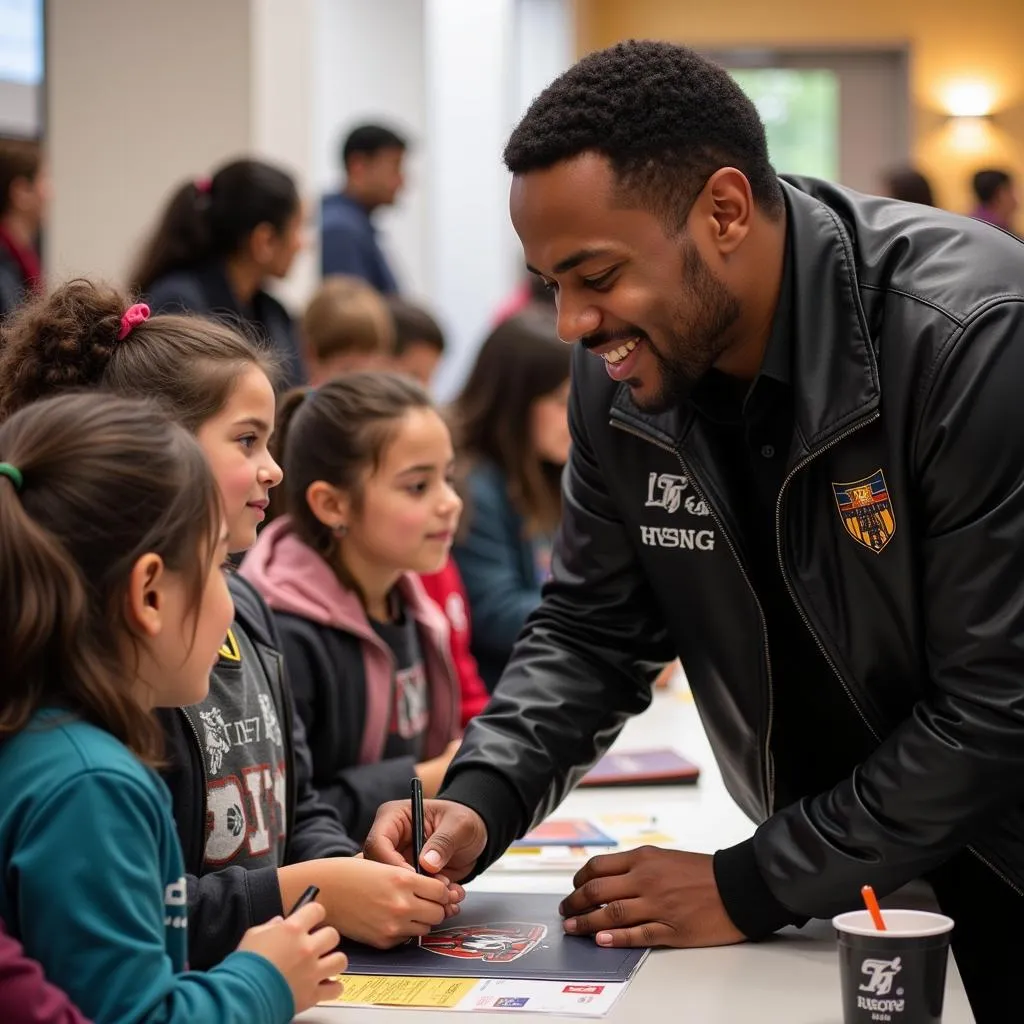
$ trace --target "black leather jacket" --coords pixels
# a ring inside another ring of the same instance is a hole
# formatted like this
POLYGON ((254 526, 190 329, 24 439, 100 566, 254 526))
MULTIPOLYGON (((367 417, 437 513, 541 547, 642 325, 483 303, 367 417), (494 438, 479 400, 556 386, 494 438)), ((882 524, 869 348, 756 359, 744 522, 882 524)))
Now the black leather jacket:
POLYGON ((679 653, 727 786, 737 803, 760 825, 752 842, 758 866, 775 899, 794 913, 820 917, 849 907, 866 881, 886 893, 967 847, 1020 892, 1024 889, 1024 244, 990 226, 929 209, 861 195, 820 181, 784 181, 795 282, 792 324, 795 431, 776 514, 777 553, 789 593, 843 689, 877 741, 876 749, 835 789, 777 808, 772 765, 773 685, 761 610, 736 549, 734 515, 698 420, 687 407, 658 416, 641 414, 593 355, 576 351, 570 417, 574 446, 565 477, 565 511, 550 583, 486 712, 471 724, 443 793, 481 812, 490 830, 485 860, 555 807, 617 734, 626 718, 648 707, 653 667, 679 653))

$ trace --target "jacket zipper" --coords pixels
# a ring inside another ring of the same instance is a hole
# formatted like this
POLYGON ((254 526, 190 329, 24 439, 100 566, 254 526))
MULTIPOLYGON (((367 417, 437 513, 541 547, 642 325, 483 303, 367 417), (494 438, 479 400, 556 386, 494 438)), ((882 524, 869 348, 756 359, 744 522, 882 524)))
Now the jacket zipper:
POLYGON ((763 749, 764 762, 766 812, 769 816, 774 812, 775 790, 774 762, 771 751, 771 741, 773 728, 774 706, 771 665, 766 622, 761 603, 740 557, 712 504, 696 485, 679 449, 661 442, 616 420, 610 420, 611 426, 657 447, 675 456, 687 478, 700 499, 706 506, 721 535, 724 539, 749 590, 757 608, 761 630, 763 651, 767 677, 767 723, 763 749))
MULTIPOLYGON (((857 431, 880 418, 880 414, 876 411, 872 416, 838 435, 796 464, 783 481, 776 506, 776 527, 777 555, 781 572, 786 589, 804 624, 830 668, 840 683, 850 702, 876 742, 880 742, 880 738, 858 704, 852 692, 821 641, 813 629, 794 592, 784 565, 782 543, 781 515, 784 492, 791 479, 819 455, 833 447, 857 431)), ((973 846, 968 844, 967 850, 984 865, 1019 895, 1024 897, 1024 890, 1007 876, 973 846)))
MULTIPOLYGON (((205 851, 206 833, 206 822, 208 811, 208 783, 203 748, 197 731, 190 717, 183 708, 178 708, 178 710, 187 723, 195 741, 199 756, 202 774, 201 820, 202 824, 199 832, 202 837, 203 850, 205 851)), ((197 876, 202 874, 202 869, 205 858, 205 852, 200 857, 198 870, 195 872, 197 876)))
MULTIPOLYGON (((794 476, 819 456, 864 427, 881 418, 877 410, 872 416, 834 437, 828 443, 807 456, 792 468, 782 483, 776 505, 776 529, 777 557, 785 587, 804 624, 825 660, 840 683, 851 704, 877 743, 880 738, 860 707, 824 645, 815 632, 795 594, 784 565, 782 545, 781 516, 784 493, 794 476)), ((773 708, 767 634, 760 603, 739 557, 711 504, 694 483, 679 450, 656 440, 635 429, 611 419, 612 426, 675 455, 683 470, 704 502, 726 541, 757 604, 761 620, 769 684, 769 726, 765 744, 766 762, 772 801, 769 805, 769 813, 773 812, 774 784, 774 773, 769 750, 773 708)), ((1024 897, 1024 889, 998 868, 973 845, 968 845, 966 849, 1017 894, 1024 897)))
POLYGON ((784 564, 783 556, 781 518, 783 500, 786 489, 792 478, 816 458, 856 432, 879 418, 880 414, 876 411, 870 417, 836 436, 827 443, 797 463, 784 478, 777 500, 775 522, 778 560, 783 581, 788 594, 803 622, 829 667, 840 683, 850 702, 876 742, 880 742, 880 738, 855 700, 851 690, 843 678, 825 647, 813 629, 810 622, 796 596, 784 564))

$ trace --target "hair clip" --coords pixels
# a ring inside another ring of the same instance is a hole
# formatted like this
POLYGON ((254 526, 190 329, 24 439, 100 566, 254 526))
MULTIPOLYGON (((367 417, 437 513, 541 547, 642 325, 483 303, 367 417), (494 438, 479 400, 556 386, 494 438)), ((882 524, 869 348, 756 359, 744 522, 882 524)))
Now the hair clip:
POLYGON ((150 315, 150 307, 143 303, 136 303, 127 309, 121 319, 120 326, 117 337, 118 342, 124 340, 135 327, 149 319, 150 315))

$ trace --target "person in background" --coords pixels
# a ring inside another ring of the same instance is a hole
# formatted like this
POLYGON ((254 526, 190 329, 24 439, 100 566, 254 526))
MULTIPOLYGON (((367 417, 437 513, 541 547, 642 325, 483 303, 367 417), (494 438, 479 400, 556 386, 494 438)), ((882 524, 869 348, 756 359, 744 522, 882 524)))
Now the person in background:
POLYGON ((970 215, 975 219, 983 221, 1014 234, 1014 217, 1020 205, 1013 177, 1006 170, 994 169, 983 169, 974 174, 972 181, 972 187, 977 203, 970 215))
POLYGON ((396 374, 358 373, 331 381, 312 391, 297 389, 285 398, 278 420, 275 451, 285 471, 283 512, 263 530, 240 570, 273 608, 297 711, 305 726, 312 755, 314 785, 354 835, 364 838, 380 803, 408 795, 410 778, 421 778, 425 794, 436 795, 461 733, 458 683, 450 661, 448 625, 440 609, 425 594, 416 573, 436 571, 447 559, 463 504, 450 483, 454 458, 449 430, 424 391, 410 379, 396 374))
POLYGON ((561 514, 560 477, 569 454, 570 441, 567 419, 570 349, 557 338, 554 312, 544 307, 531 307, 499 324, 485 341, 452 413, 465 479, 467 506, 465 521, 453 551, 469 597, 473 634, 473 651, 487 689, 492 693, 528 614, 540 603, 541 586, 549 574, 551 542, 561 514))
POLYGON ((325 196, 322 203, 321 232, 321 269, 324 277, 343 274, 362 278, 384 295, 399 291, 394 274, 379 244, 372 216, 378 208, 392 205, 403 185, 403 164, 407 147, 407 140, 390 128, 372 124, 364 124, 352 130, 344 141, 341 155, 345 173, 345 184, 340 192, 325 196))
POLYGON ((532 305, 547 306, 554 310, 555 304, 555 297, 552 291, 546 287, 545 283, 534 275, 528 275, 527 279, 520 284, 499 306, 493 317, 492 327, 517 314, 532 305))
POLYGON ((391 364, 395 343, 395 328, 388 306, 376 290, 360 278, 338 275, 325 280, 308 305, 302 319, 301 330, 311 385, 315 387, 335 377, 358 371, 387 369, 391 364))
MULTIPOLYGON (((238 942, 245 929, 278 916, 311 885, 317 885, 331 925, 349 938, 379 946, 393 945, 442 921, 453 901, 445 885, 398 870, 386 872, 355 856, 359 848, 311 784, 310 755, 302 722, 297 718, 272 614, 250 582, 231 572, 227 581, 235 609, 235 621, 221 631, 222 646, 204 699, 158 712, 168 752, 161 771, 173 797, 173 811, 185 857, 191 966, 203 968, 218 963, 238 942)), ((7 325, 0 360, 0 420, 42 397, 94 387, 110 395, 150 397, 197 437, 221 490, 230 554, 243 554, 254 542, 270 496, 282 475, 268 448, 276 410, 273 357, 218 321, 197 316, 149 315, 145 306, 131 306, 117 290, 79 279, 23 305, 7 325)))
POLYGON ((276 353, 287 385, 303 383, 306 377, 292 320, 284 306, 264 289, 269 281, 286 277, 304 242, 303 207, 293 178, 283 170, 258 160, 244 159, 225 164, 209 178, 186 182, 175 191, 130 275, 132 288, 143 294, 153 312, 189 312, 211 315, 237 327, 276 353))
POLYGON ((0 320, 18 305, 27 294, 42 290, 43 280, 38 245, 39 236, 45 217, 49 199, 49 179, 45 167, 42 149, 38 141, 26 138, 0 137, 0 320))
POLYGON ((928 206, 935 206, 933 191, 929 182, 925 175, 915 168, 907 166, 894 169, 886 174, 883 181, 883 195, 898 200, 928 206))
POLYGON ((428 390, 445 351, 445 341, 442 329, 431 313, 423 307, 391 294, 386 300, 393 320, 395 332, 394 356, 392 366, 395 371, 410 376, 428 390))
POLYGON ((26 956, 20 943, 8 934, 0 919, 0 1004, 4 1007, 6 1024, 89 1024, 65 993, 47 980, 39 962, 26 956))
MULTIPOLYGON (((330 979, 347 966, 335 928, 319 928, 325 909, 316 903, 291 916, 245 932, 237 949, 206 973, 187 970, 187 881, 167 788, 153 769, 163 757, 163 738, 152 709, 202 701, 234 609, 220 565, 227 553, 227 535, 218 488, 200 445, 184 428, 170 421, 156 403, 88 393, 43 400, 20 411, 0 426, 0 574, 6 599, 0 612, 0 792, 0 915, 27 953, 98 1024, 174 1024, 208 1019, 228 1024, 287 1024, 295 1014, 341 991, 330 979)), ((25 1012, 6 991, 3 1003, 4 1023, 25 1012)))

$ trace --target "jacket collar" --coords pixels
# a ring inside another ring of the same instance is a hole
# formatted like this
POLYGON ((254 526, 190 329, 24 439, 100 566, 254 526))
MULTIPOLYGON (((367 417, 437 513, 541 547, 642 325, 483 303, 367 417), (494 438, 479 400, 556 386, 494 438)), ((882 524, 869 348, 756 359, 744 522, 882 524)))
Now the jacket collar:
MULTIPOLYGON (((854 249, 848 232, 833 209, 783 178, 794 279, 791 313, 791 330, 795 427, 800 455, 821 447, 877 410, 880 394, 877 363, 859 293, 854 249)), ((632 401, 627 385, 620 385, 613 398, 611 418, 640 432, 659 444, 675 448, 682 446, 695 418, 691 402, 657 415, 641 412, 632 401)))
MULTIPOLYGON (((374 645, 383 643, 375 633, 357 596, 345 588, 325 560, 296 536, 289 516, 281 516, 261 531, 256 543, 242 563, 240 573, 253 584, 273 610, 303 617, 324 626, 340 629, 374 645)), ((399 580, 398 587, 406 611, 441 645, 447 643, 449 627, 443 613, 427 595, 418 577, 406 572, 399 580)))

